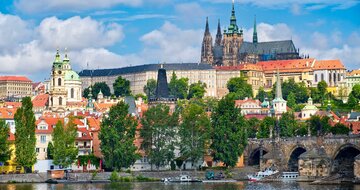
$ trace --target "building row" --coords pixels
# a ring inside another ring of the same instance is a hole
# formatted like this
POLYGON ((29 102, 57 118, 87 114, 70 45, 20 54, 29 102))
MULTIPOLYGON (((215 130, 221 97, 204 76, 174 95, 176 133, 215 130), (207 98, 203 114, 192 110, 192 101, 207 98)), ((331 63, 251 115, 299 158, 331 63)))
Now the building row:
MULTIPOLYGON (((259 62, 255 64, 250 63, 233 66, 212 66, 208 64, 198 63, 182 63, 162 64, 167 71, 167 80, 170 81, 172 73, 176 74, 178 78, 189 78, 189 84, 200 81, 206 84, 207 87, 205 96, 220 98, 228 93, 227 83, 231 78, 243 76, 246 77, 248 83, 252 85, 255 96, 261 86, 267 89, 271 89, 275 83, 276 79, 276 71, 279 71, 281 82, 292 79, 296 82, 304 82, 309 87, 315 87, 320 81, 324 80, 328 85, 336 94, 337 88, 340 84, 344 83, 347 76, 345 67, 340 60, 318 60, 310 58, 308 59, 276 60, 259 62)), ((156 79, 157 71, 161 66, 160 64, 143 65, 113 69, 84 70, 79 73, 83 89, 97 82, 106 82, 113 92, 113 82, 120 76, 130 81, 130 87, 133 94, 145 94, 144 87, 149 79, 156 79)))

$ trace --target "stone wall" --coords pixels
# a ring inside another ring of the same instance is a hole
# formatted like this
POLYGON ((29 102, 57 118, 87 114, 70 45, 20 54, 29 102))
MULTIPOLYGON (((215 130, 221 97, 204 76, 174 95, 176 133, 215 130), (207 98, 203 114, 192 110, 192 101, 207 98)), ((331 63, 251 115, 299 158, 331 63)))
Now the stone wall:
POLYGON ((47 174, 45 173, 41 173, 37 174, 10 174, 0 175, 0 183, 11 183, 15 182, 20 183, 40 183, 45 182, 47 178, 47 174))

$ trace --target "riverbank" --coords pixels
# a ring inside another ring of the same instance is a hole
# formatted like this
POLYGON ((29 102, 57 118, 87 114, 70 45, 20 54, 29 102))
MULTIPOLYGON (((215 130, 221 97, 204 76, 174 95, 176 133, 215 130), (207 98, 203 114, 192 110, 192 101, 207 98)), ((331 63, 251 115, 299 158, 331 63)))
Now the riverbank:
MULTIPOLYGON (((206 171, 143 171, 139 172, 135 171, 133 172, 118 172, 118 176, 123 179, 132 178, 145 178, 154 180, 155 179, 159 180, 163 178, 173 177, 177 177, 182 174, 187 175, 201 179, 205 178, 206 171)), ((10 174, 0 175, 0 183, 45 183, 49 178, 47 173, 38 173, 36 174, 10 174)), ((76 181, 80 181, 109 180, 112 172, 100 172, 98 173, 69 173, 69 178, 76 181)), ((207 171, 215 171, 216 173, 222 171, 226 175, 227 179, 235 180, 239 181, 246 180, 246 175, 252 173, 256 172, 256 169, 252 168, 244 167, 246 168, 236 168, 232 169, 227 172, 220 170, 214 170, 210 169, 207 171)))

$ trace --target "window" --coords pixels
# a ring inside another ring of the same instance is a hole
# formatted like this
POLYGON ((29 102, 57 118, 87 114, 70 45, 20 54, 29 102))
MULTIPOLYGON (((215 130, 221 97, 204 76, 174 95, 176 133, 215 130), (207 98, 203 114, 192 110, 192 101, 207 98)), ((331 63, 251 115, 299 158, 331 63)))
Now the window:
POLYGON ((324 80, 324 74, 322 72, 321 77, 321 81, 324 80))
POLYGON ((315 73, 315 82, 317 82, 318 78, 317 80, 317 75, 315 73))
POLYGON ((71 98, 74 98, 74 90, 75 89, 71 88, 71 92, 70 95, 71 93, 71 98))
POLYGON ((62 105, 62 97, 59 97, 59 105, 62 105))
POLYGON ((58 86, 61 86, 61 78, 58 78, 58 86))
POLYGON ((36 153, 39 153, 39 148, 36 148, 36 153))
POLYGON ((46 136, 42 135, 40 138, 41 143, 46 143, 46 136))

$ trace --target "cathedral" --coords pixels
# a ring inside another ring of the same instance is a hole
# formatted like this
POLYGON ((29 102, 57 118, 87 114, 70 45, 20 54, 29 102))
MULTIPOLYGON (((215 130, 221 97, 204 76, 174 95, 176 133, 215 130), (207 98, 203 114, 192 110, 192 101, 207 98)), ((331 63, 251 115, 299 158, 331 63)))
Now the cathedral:
POLYGON ((81 84, 82 84, 79 76, 76 72, 72 70, 70 61, 66 53, 63 60, 61 60, 60 55, 58 50, 53 63, 50 82, 49 105, 50 109, 55 112, 64 112, 68 110, 71 104, 75 104, 82 101, 82 94, 81 96, 82 91, 81 84))
POLYGON ((201 51, 201 63, 206 63, 215 66, 234 66, 246 63, 256 63, 260 61, 295 59, 300 59, 299 52, 296 48, 292 40, 264 42, 258 42, 256 23, 256 18, 254 22, 253 41, 249 42, 244 41, 243 34, 243 30, 238 27, 235 12, 235 6, 233 1, 230 22, 230 24, 222 33, 219 20, 218 23, 217 32, 214 45, 209 27, 208 18, 206 20, 206 24, 201 51))

